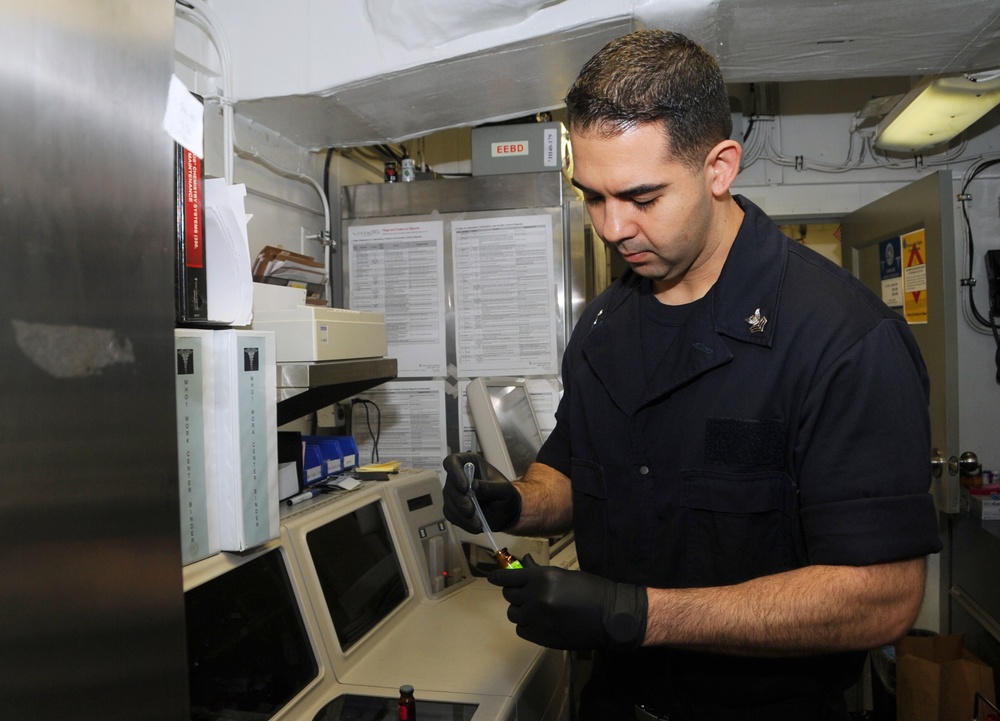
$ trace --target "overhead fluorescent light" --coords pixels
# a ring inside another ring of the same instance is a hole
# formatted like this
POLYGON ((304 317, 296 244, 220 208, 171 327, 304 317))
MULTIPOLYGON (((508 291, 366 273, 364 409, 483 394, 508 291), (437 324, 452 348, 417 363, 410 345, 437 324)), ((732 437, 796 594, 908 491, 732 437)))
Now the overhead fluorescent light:
POLYGON ((951 140, 1000 103, 1000 70, 984 73, 934 78, 919 85, 904 96, 877 126, 874 145, 885 150, 907 152, 921 151, 951 140))

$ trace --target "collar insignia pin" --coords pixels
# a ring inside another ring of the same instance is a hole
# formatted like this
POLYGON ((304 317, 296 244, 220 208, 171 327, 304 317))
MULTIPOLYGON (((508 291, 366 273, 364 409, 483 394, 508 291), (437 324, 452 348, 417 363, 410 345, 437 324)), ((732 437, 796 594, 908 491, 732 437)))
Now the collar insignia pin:
POLYGON ((762 333, 767 322, 767 318, 760 313, 760 309, 759 308, 755 310, 754 314, 745 320, 750 326, 750 333, 762 333))

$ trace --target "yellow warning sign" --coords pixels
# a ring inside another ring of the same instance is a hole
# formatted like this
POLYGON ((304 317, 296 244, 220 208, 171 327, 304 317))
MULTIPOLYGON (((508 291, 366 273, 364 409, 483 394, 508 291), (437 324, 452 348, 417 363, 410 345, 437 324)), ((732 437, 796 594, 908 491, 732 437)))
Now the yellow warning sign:
POLYGON ((909 324, 926 324, 928 317, 925 230, 921 229, 901 236, 903 271, 904 315, 909 324))

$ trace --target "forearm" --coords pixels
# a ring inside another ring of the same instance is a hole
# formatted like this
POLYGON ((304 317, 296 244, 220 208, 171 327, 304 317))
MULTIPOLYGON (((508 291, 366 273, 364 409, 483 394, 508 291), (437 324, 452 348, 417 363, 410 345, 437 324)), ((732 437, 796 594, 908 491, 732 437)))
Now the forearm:
POLYGON ((737 655, 786 656, 875 648, 893 642, 906 633, 917 616, 924 592, 925 559, 919 559, 865 567, 811 566, 730 586, 687 589, 648 589, 649 612, 644 645, 661 645, 737 655))
POLYGON ((531 464, 523 477, 514 483, 521 496, 521 515, 515 526, 507 531, 520 535, 551 535, 569 530, 572 524, 572 491, 570 479, 566 476, 547 465, 535 462, 531 464))

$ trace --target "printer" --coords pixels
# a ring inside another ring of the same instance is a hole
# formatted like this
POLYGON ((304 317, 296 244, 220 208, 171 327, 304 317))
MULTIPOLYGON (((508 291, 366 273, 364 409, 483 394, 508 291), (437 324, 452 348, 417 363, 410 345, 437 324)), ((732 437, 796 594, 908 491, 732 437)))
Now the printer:
POLYGON ((384 357, 387 353, 387 334, 384 314, 379 313, 310 305, 305 302, 306 292, 304 288, 258 283, 254 283, 253 319, 252 328, 259 330, 273 331, 275 335, 276 359, 277 363, 329 361, 384 357))

